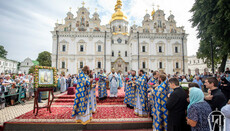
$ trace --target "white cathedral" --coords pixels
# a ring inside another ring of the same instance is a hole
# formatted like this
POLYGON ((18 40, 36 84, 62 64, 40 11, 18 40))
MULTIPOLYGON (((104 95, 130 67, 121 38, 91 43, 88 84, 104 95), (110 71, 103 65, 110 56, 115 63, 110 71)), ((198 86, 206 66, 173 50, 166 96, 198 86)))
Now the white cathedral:
POLYGON ((149 72, 149 70, 158 70, 166 73, 173 74, 177 72, 181 74, 188 72, 187 57, 187 35, 182 27, 177 27, 174 19, 174 15, 170 14, 166 21, 164 11, 159 9, 155 11, 154 8, 150 16, 147 12, 142 21, 142 26, 133 25, 129 25, 127 18, 122 11, 122 4, 121 0, 117 0, 117 4, 115 6, 115 12, 112 16, 110 22, 106 25, 100 25, 101 20, 96 10, 90 19, 90 13, 84 6, 84 1, 82 7, 78 9, 76 17, 71 12, 68 12, 63 24, 56 23, 53 31, 51 31, 53 40, 52 49, 52 66, 58 68, 58 74, 63 72, 66 74, 75 74, 79 72, 83 66, 87 65, 96 72, 102 69, 106 69, 107 73, 111 71, 113 67, 117 73, 119 71, 123 73, 132 70, 144 69, 145 71, 149 72))

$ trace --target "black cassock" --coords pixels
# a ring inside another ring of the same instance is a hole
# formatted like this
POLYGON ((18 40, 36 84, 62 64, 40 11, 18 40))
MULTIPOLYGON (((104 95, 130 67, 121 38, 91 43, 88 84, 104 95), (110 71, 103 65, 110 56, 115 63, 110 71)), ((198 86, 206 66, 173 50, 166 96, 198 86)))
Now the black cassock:
POLYGON ((166 107, 168 110, 168 123, 167 127, 168 131, 187 131, 189 127, 186 122, 186 113, 185 113, 187 109, 188 102, 187 101, 187 95, 185 91, 180 87, 178 87, 174 89, 174 90, 171 94, 167 101, 166 106, 166 107))

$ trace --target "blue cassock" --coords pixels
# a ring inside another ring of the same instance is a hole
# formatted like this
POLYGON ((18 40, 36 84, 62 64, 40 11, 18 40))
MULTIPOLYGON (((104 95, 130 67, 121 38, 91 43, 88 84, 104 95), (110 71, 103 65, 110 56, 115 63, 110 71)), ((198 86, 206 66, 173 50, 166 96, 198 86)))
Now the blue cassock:
MULTIPOLYGON (((142 109, 142 111, 148 112, 148 100, 147 85, 147 78, 145 74, 140 78, 138 79, 137 86, 137 93, 139 90, 139 94, 135 94, 138 95, 139 95, 141 103, 142 109)), ((137 95, 135 98, 135 101, 137 101, 137 95)))
POLYGON ((118 74, 119 82, 119 87, 123 87, 121 76, 122 75, 118 74))
MULTIPOLYGON (((149 96, 149 100, 151 107, 151 114, 153 117, 153 108, 154 110, 153 105, 154 100, 153 102, 154 94, 152 94, 149 96)), ((158 84, 158 80, 154 79, 154 77, 150 77, 152 78, 147 82, 149 83, 153 83, 154 85, 157 84, 158 84)), ((150 87, 150 86, 148 83, 148 90, 150 87)))
MULTIPOLYGON (((128 94, 127 99, 127 104, 131 105, 129 106, 134 106, 135 104, 135 93, 136 85, 134 85, 133 83, 129 85, 127 85, 129 90, 127 90, 127 96, 128 94)), ((133 76, 135 77, 131 76, 128 82, 133 82, 132 78, 133 79, 137 79, 135 80, 137 84, 138 80, 137 76, 133 76)))
POLYGON ((99 74, 98 79, 99 77, 98 88, 98 94, 99 98, 106 97, 107 96, 106 83, 106 75, 103 74, 99 74))
POLYGON ((166 107, 167 98, 167 94, 169 91, 169 89, 168 85, 167 80, 163 82, 160 85, 154 89, 153 106, 153 126, 155 127, 156 131, 166 131, 167 129, 167 123, 168 111, 166 107))
POLYGON ((127 104, 128 104, 128 95, 130 88, 129 90, 130 85, 129 87, 128 83, 130 80, 132 76, 130 75, 129 74, 127 78, 129 78, 128 82, 127 80, 126 82, 125 86, 126 84, 125 90, 125 94, 124 103, 127 104))
MULTIPOLYGON (((82 71, 79 75, 79 78, 77 84, 76 92, 74 102, 72 114, 73 118, 76 115, 81 115, 81 116, 85 114, 87 108, 88 100, 90 97, 90 82, 88 76, 86 76, 82 71)), ((88 105, 91 105, 91 101, 90 104, 88 105)), ((91 108, 90 111, 92 110, 91 108)))

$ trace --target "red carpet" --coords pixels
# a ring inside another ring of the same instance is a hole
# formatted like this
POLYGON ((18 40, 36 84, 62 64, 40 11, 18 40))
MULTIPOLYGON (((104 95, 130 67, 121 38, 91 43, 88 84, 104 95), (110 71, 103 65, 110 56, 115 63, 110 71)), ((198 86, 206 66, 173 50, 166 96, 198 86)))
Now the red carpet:
MULTIPOLYGON (((109 96, 106 100, 101 100, 97 99, 97 107, 96 112, 97 113, 93 114, 93 118, 89 124, 88 123, 87 129, 94 129, 92 130, 99 129, 136 129, 151 128, 152 122, 151 118, 145 118, 139 117, 134 114, 134 110, 127 108, 125 104, 123 103, 125 94, 122 87, 118 92, 118 98, 110 98, 109 96)), ((29 129, 32 124, 36 128, 49 128, 50 130, 54 130, 47 125, 50 124, 56 124, 56 128, 59 129, 63 128, 64 129, 84 129, 81 124, 77 124, 75 121, 75 118, 71 117, 74 99, 75 95, 68 95, 65 93, 55 96, 54 104, 53 102, 51 109, 52 113, 50 113, 45 109, 40 109, 37 116, 34 115, 32 110, 10 121, 5 123, 8 129, 12 129, 16 128, 29 129), (28 123, 28 127, 24 125, 28 123), (71 124, 77 126, 70 126, 71 124)), ((108 92, 109 95, 109 89, 108 92)))

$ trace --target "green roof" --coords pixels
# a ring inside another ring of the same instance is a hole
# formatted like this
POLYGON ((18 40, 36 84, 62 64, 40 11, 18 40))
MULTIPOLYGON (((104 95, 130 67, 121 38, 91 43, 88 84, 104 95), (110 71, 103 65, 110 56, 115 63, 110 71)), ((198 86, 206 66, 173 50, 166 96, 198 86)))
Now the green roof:
POLYGON ((34 60, 31 61, 33 62, 35 66, 40 64, 39 63, 39 62, 34 60))

